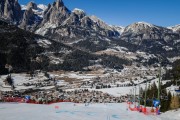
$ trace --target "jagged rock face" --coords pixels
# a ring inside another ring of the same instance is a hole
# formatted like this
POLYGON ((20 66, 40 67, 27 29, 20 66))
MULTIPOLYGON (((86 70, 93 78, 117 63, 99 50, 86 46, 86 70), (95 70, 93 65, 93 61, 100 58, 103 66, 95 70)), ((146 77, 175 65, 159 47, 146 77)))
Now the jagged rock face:
POLYGON ((27 6, 27 9, 31 9, 29 8, 37 10, 38 9, 37 4, 33 2, 29 2, 27 6))
POLYGON ((104 21, 93 15, 94 16, 90 16, 90 18, 95 24, 95 29, 100 31, 101 34, 109 37, 114 37, 118 38, 120 36, 120 32, 119 31, 116 27, 112 26, 109 25, 104 22, 104 21), (100 30, 105 29, 102 31, 100 30))
POLYGON ((22 12, 17 0, 0 0, 0 14, 2 18, 7 18, 12 21, 19 25, 19 27, 36 33, 47 37, 52 38, 58 41, 65 41, 71 44, 72 43, 82 39, 87 41, 91 38, 91 42, 95 42, 105 40, 103 41, 108 41, 107 44, 111 45, 111 43, 114 38, 123 40, 126 42, 130 42, 131 44, 135 44, 139 46, 145 46, 145 48, 155 46, 153 45, 158 45, 162 47, 163 45, 171 47, 176 43, 176 45, 180 37, 180 31, 179 27, 167 28, 162 27, 153 25, 148 23, 140 22, 132 24, 124 28, 116 26, 111 26, 107 24, 103 21, 95 16, 89 16, 82 10, 76 8, 71 12, 64 4, 62 0, 58 0, 51 5, 49 4, 47 9, 45 7, 41 7, 45 9, 40 9, 35 3, 31 2, 26 6, 24 6, 22 12))
POLYGON ((75 8, 77 9, 74 9, 69 17, 61 24, 62 26, 67 25, 75 26, 73 25, 75 25, 79 27, 89 28, 93 29, 95 25, 93 21, 87 16, 86 17, 86 13, 82 10, 75 8))
POLYGON ((22 5, 23 14, 23 17, 21 22, 19 26, 21 28, 26 30, 31 31, 33 32, 38 25, 42 22, 43 18, 43 13, 46 8, 46 6, 41 4, 42 5, 38 5, 33 2, 31 2, 26 5, 28 6, 22 5))
MULTIPOLYGON (((113 37, 119 37, 119 35, 118 31, 111 29, 105 29, 100 26, 95 22, 88 16, 86 16, 82 17, 82 15, 78 15, 73 12, 72 12, 70 16, 59 26, 54 26, 50 24, 47 24, 36 31, 37 34, 39 34, 55 39, 60 41, 69 40, 69 43, 72 39, 75 41, 79 39, 85 39, 89 37, 99 38, 113 37)), ((103 40, 102 38, 101 40, 103 40)))
POLYGON ((37 15, 35 15, 32 9, 33 8, 28 8, 30 9, 27 9, 24 13, 22 21, 20 25, 18 26, 21 28, 26 30, 33 31, 35 27, 39 24, 40 24, 40 23, 42 19, 37 15))
POLYGON ((110 27, 114 30, 118 31, 120 35, 123 33, 124 29, 125 28, 121 26, 117 26, 113 25, 110 27))
POLYGON ((70 15, 61 25, 79 25, 80 27, 81 23, 81 19, 86 16, 86 13, 85 12, 81 10, 76 9, 72 11, 70 15))
MULTIPOLYGON (((74 40, 81 38, 89 37, 94 36, 98 37, 96 36, 111 37, 119 37, 119 32, 115 29, 111 27, 98 18, 96 16, 96 21, 94 16, 94 20, 90 15, 90 17, 86 15, 86 14, 83 10, 76 8, 75 8, 66 19, 62 22, 61 21, 62 19, 59 20, 57 25, 57 21, 53 22, 44 22, 47 19, 45 18, 44 18, 43 23, 44 25, 35 32, 38 34, 44 35, 51 38, 63 38, 65 37, 74 38, 74 40), (48 24, 45 24, 46 23, 48 24), (77 32, 78 31, 80 32, 77 32)), ((45 11, 45 15, 48 15, 46 14, 51 13, 50 16, 53 12, 51 11, 55 8, 50 5, 49 5, 47 10, 45 11), (52 12, 47 12, 50 11, 52 12)), ((57 6, 57 2, 53 4, 56 5, 55 9, 58 5, 59 7, 59 3, 57 6)), ((62 7, 65 4, 61 4, 62 7)), ((54 18, 53 20, 55 20, 54 18)))
POLYGON ((81 20, 81 25, 82 27, 93 28, 94 24, 92 20, 87 16, 85 18, 84 16, 81 20))
POLYGON ((0 16, 4 16, 4 2, 6 1, 2 0, 0 2, 0 16))
POLYGON ((18 24, 20 21, 22 17, 21 8, 21 7, 18 2, 18 0, 1 0, 0 3, 0 13, 1 17, 11 21, 15 23, 16 24, 18 24))
POLYGON ((52 4, 54 5, 48 5, 48 7, 46 11, 44 13, 44 17, 43 21, 41 25, 43 25, 48 22, 48 23, 53 24, 59 25, 62 24, 63 21, 67 19, 70 15, 70 11, 65 7, 63 2, 61 0, 57 0, 57 1, 52 4))
POLYGON ((81 23, 81 27, 88 28, 92 29, 93 30, 98 33, 99 33, 99 35, 107 37, 113 37, 111 38, 115 37, 118 38, 120 34, 119 33, 118 31, 112 28, 108 25, 106 24, 98 18, 96 16, 97 20, 97 21, 88 16, 84 16, 86 17, 82 18, 81 23))
POLYGON ((148 23, 142 22, 137 22, 139 23, 135 23, 130 25, 126 27, 125 28, 122 34, 121 35, 121 39, 137 44, 141 44, 142 40, 163 40, 167 42, 173 40, 175 40, 179 38, 179 35, 178 35, 171 30, 163 27, 153 25, 148 23))
POLYGON ((69 18, 63 22, 62 26, 65 25, 70 25, 74 26, 74 25, 78 27, 81 27, 88 30, 89 29, 91 29, 91 31, 98 32, 99 34, 100 35, 110 37, 118 37, 119 35, 118 31, 112 27, 108 25, 104 22, 95 16, 87 16, 85 12, 82 10, 76 8, 76 9, 73 10, 69 18))
POLYGON ((52 36, 54 32, 57 32, 55 33, 63 36, 61 37, 69 37, 65 35, 71 35, 71 39, 73 35, 74 38, 81 36, 81 32, 77 32, 72 28, 76 27, 86 32, 82 32, 85 33, 89 33, 87 34, 82 35, 82 39, 84 36, 88 37, 93 34, 96 33, 96 35, 104 36, 109 37, 118 37, 119 35, 118 31, 112 28, 101 20, 96 17, 96 20, 94 16, 94 19, 86 15, 86 13, 82 10, 76 8, 71 12, 64 4, 62 0, 58 0, 51 5, 48 5, 48 7, 45 11, 41 12, 38 12, 39 9, 35 3, 31 2, 26 6, 23 7, 27 7, 21 11, 21 8, 17 0, 2 0, 0 6, 1 9, 0 14, 4 14, 0 16, 2 16, 17 24, 20 28, 31 31, 35 31, 37 27, 38 28, 40 28, 35 32, 42 35, 52 36), (69 26, 66 30, 67 31, 62 31, 62 33, 59 32, 62 30, 55 31, 54 27, 55 28, 61 27, 69 26), (43 15, 40 14, 43 13, 43 15), (51 31, 53 32, 52 34, 51 31))
POLYGON ((112 27, 110 26, 100 19, 93 15, 89 17, 92 19, 90 20, 92 20, 100 27, 104 29, 107 29, 112 30, 112 27))

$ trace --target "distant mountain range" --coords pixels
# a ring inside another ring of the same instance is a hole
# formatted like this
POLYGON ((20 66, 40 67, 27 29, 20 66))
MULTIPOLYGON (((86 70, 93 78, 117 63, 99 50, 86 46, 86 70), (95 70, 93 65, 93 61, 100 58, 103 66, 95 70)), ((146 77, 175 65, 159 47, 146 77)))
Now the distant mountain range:
MULTIPOLYGON (((58 0, 52 4, 50 4, 47 6, 42 4, 38 5, 33 2, 28 3, 28 5, 20 5, 17 0, 0 0, 0 17, 2 23, 7 23, 9 27, 7 32, 5 25, 1 25, 1 33, 6 33, 7 37, 1 38, 1 42, 10 39, 7 34, 11 34, 10 31, 14 34, 20 35, 19 33, 13 32, 15 30, 20 31, 20 29, 12 27, 12 24, 22 29, 22 35, 24 40, 27 41, 28 35, 37 36, 39 37, 32 38, 30 41, 36 41, 36 48, 43 48, 44 52, 35 52, 29 59, 39 56, 41 54, 45 55, 49 61, 50 64, 58 65, 59 66, 63 64, 64 56, 62 60, 62 51, 67 51, 63 49, 65 48, 60 49, 59 46, 52 46, 51 42, 69 47, 74 50, 78 50, 89 55, 85 56, 86 60, 91 60, 86 56, 93 56, 98 52, 106 50, 113 49, 118 46, 121 47, 126 48, 126 51, 136 53, 137 51, 141 51, 149 54, 153 54, 156 56, 161 55, 167 62, 171 58, 176 57, 180 55, 180 24, 172 27, 165 27, 159 26, 144 22, 140 22, 134 23, 125 27, 110 25, 107 24, 102 20, 95 16, 90 16, 86 14, 86 12, 80 9, 76 8, 71 12, 64 4, 62 0, 58 0), (59 55, 57 56, 46 54, 52 52, 52 51, 49 47, 53 49, 54 54, 59 55)), ((8 61, 6 60, 7 56, 4 56, 3 64, 8 61)), ((60 67, 54 67, 54 69, 64 69, 62 66, 60 67)), ((21 44, 17 44, 15 46, 19 46, 15 49, 20 49, 21 44)), ((81 68, 90 65, 86 63, 86 65, 81 66, 81 68)), ((4 50, 10 50, 4 47, 7 46, 3 46, 4 50)), ((78 55, 72 59, 78 59, 78 55)), ((95 55, 97 60, 101 59, 100 58, 95 55)), ((67 64, 69 67, 73 67, 71 65, 67 64)), ((25 55, 29 53, 23 53, 25 55)), ((118 56, 118 58, 123 58, 118 56)), ((13 42, 12 46, 14 46, 13 42)), ((126 58, 126 60, 130 60, 126 58)), ((27 63, 23 64, 26 65, 27 63)))

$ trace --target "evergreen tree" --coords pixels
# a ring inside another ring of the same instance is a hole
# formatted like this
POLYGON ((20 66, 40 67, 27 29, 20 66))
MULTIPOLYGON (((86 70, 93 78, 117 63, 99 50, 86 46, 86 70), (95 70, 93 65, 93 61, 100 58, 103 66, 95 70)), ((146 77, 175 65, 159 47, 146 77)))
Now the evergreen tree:
POLYGON ((170 110, 170 106, 172 97, 170 90, 168 93, 168 110, 170 110))
POLYGON ((168 95, 166 89, 162 91, 161 94, 161 108, 160 108, 162 112, 166 112, 164 111, 170 110, 168 109, 169 107, 168 98, 167 100, 168 95))

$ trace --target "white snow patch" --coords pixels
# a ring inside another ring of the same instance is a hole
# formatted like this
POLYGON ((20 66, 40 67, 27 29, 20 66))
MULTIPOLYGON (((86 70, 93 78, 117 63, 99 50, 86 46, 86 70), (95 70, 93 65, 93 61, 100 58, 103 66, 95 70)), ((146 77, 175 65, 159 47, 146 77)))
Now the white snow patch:
POLYGON ((44 11, 47 9, 47 5, 41 4, 39 4, 36 6, 44 11))
POLYGON ((46 48, 50 47, 48 46, 52 44, 49 40, 47 40, 43 39, 45 40, 37 39, 37 43, 41 46, 46 48))
POLYGON ((71 12, 77 13, 75 14, 80 14, 85 13, 84 10, 77 8, 76 8, 71 12))

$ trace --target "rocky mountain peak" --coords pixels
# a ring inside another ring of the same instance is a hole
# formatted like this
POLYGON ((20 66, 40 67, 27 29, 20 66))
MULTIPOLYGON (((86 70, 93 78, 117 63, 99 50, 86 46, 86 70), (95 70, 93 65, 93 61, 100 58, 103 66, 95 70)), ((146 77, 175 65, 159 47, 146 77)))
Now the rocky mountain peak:
POLYGON ((90 18, 95 22, 100 23, 98 22, 103 22, 101 19, 94 15, 90 16, 90 18))
POLYGON ((67 7, 66 9, 66 5, 65 7, 64 4, 62 0, 57 0, 57 1, 52 4, 53 5, 48 5, 48 7, 44 13, 43 17, 44 16, 43 22, 40 24, 43 25, 47 22, 51 24, 55 24, 58 25, 62 24, 63 21, 67 19, 70 15, 71 12, 70 11, 67 7))
POLYGON ((31 9, 37 10, 38 9, 37 4, 33 2, 29 2, 27 5, 27 9, 33 8, 31 9))
POLYGON ((93 16, 90 16, 90 19, 94 22, 100 27, 104 29, 111 30, 112 30, 112 27, 107 24, 102 20, 96 16, 95 15, 91 15, 93 16))
POLYGON ((18 0, 1 0, 0 3, 0 15, 1 15, 0 17, 3 18, 4 18, 16 24, 18 24, 20 21, 22 17, 21 8, 21 7, 18 2, 18 0))
POLYGON ((62 0, 57 0, 56 3, 56 7, 58 8, 64 6, 64 4, 62 0))
POLYGON ((79 18, 81 18, 87 15, 86 14, 82 9, 75 8, 72 12, 73 13, 79 16, 79 18))
POLYGON ((34 13, 31 7, 28 7, 30 8, 24 11, 26 12, 24 12, 22 21, 19 27, 24 29, 27 30, 31 30, 29 29, 33 26, 34 22, 34 13))
POLYGON ((35 3, 33 2, 31 2, 26 5, 28 6, 22 5, 21 5, 24 15, 23 13, 23 17, 19 26, 20 28, 30 31, 34 31, 34 27, 35 29, 41 22, 43 18, 43 14, 44 12, 47 7, 47 6, 42 4, 38 5, 35 3))
POLYGON ((137 22, 135 23, 134 23, 126 27, 124 31, 126 32, 127 31, 139 32, 146 29, 158 28, 154 25, 149 23, 143 22, 137 22))
POLYGON ((126 27, 125 28, 122 34, 121 35, 121 39, 128 41, 132 41, 130 42, 137 44, 142 44, 140 43, 144 40, 164 40, 165 42, 169 42, 174 39, 178 39, 179 36, 177 34, 173 33, 173 31, 167 28, 159 26, 154 25, 149 23, 143 22, 136 22, 138 23, 134 23, 126 27))
POLYGON ((155 26, 153 24, 141 21, 142 22, 137 22, 133 24, 148 26, 151 27, 155 26))
POLYGON ((82 35, 82 38, 90 36, 91 34, 95 35, 95 34, 107 37, 119 37, 119 32, 115 29, 111 27, 103 21, 97 17, 93 16, 88 16, 83 10, 76 8, 71 12, 72 11, 68 10, 62 1, 63 0, 58 0, 55 2, 50 6, 48 6, 48 8, 44 13, 43 21, 40 26, 40 28, 35 32, 38 34, 46 35, 55 37, 55 36, 59 38, 60 36, 63 37, 68 37, 70 36, 75 38, 75 37, 79 36, 79 39, 82 35), (78 28, 84 31, 84 32, 83 36, 81 32, 77 32, 76 28, 78 28), (51 31, 52 32, 57 34, 56 35, 52 35, 51 31), (64 30, 58 30, 62 28, 64 28, 64 30), (92 32, 94 33, 89 33, 92 32))

